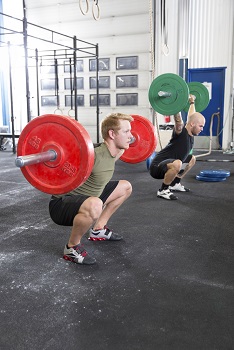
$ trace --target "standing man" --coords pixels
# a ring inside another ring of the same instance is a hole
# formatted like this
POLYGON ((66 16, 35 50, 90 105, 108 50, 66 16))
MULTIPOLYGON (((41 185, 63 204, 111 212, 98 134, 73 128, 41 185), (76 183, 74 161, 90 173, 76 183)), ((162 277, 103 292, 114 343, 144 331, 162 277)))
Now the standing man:
POLYGON ((111 181, 115 167, 115 163, 129 146, 132 137, 131 130, 131 122, 134 119, 129 115, 118 113, 112 113, 103 120, 101 126, 101 131, 104 142, 95 147, 95 162, 91 174, 84 184, 70 192, 63 195, 52 195, 49 205, 50 216, 56 224, 66 226, 72 226, 71 235, 64 249, 64 259, 80 264, 93 264, 97 261, 88 254, 81 244, 81 239, 90 228, 89 239, 95 241, 120 241, 122 237, 108 228, 107 225, 109 219, 114 213, 128 198, 131 194, 132 190, 131 184, 125 180, 111 181))
POLYGON ((150 175, 156 179, 163 179, 163 183, 157 193, 157 197, 169 200, 174 200, 179 199, 173 193, 172 191, 188 192, 190 190, 181 185, 180 181, 195 164, 196 160, 195 156, 190 154, 193 148, 194 140, 194 136, 198 135, 203 130, 205 123, 205 119, 203 115, 197 112, 196 112, 194 103, 195 97, 192 95, 189 96, 190 109, 189 107, 187 122, 185 127, 180 113, 174 115, 175 126, 172 133, 172 137, 167 146, 156 154, 150 165, 150 175))

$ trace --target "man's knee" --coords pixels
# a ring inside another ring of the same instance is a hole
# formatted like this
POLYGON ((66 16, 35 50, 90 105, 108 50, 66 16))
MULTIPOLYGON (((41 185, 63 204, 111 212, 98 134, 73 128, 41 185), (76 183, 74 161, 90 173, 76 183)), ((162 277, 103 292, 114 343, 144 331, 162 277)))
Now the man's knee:
POLYGON ((172 163, 168 163, 167 165, 168 171, 166 172, 174 173, 174 175, 178 174, 180 172, 182 165, 182 161, 178 159, 174 160, 172 163))
POLYGON ((126 180, 120 180, 119 183, 120 187, 123 192, 124 193, 128 193, 130 195, 132 192, 132 186, 130 182, 126 180))
POLYGON ((89 197, 83 204, 80 209, 79 213, 81 213, 87 216, 88 217, 92 218, 93 221, 97 220, 101 213, 103 208, 103 203, 101 199, 97 197, 89 197))
POLYGON ((191 158, 191 159, 189 163, 190 163, 191 167, 195 165, 196 161, 196 158, 193 154, 191 158))

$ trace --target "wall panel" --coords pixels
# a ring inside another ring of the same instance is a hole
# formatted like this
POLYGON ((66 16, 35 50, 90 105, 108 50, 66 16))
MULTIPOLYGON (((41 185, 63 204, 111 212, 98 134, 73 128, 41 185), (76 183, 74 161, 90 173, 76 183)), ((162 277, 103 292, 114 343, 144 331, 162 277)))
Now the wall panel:
POLYGON ((199 68, 208 67, 224 66, 227 65, 227 58, 231 56, 233 37, 233 1, 211 0, 201 1, 203 0, 192 0, 190 3, 190 22, 189 45, 189 51, 190 61, 189 59, 190 68, 199 67, 199 68))
MULTIPOLYGON (((148 89, 153 77, 169 72, 179 74, 179 59, 186 57, 190 68, 227 67, 226 74, 224 118, 225 122, 224 138, 226 146, 231 138, 233 73, 233 40, 234 4, 233 0, 168 0, 162 1, 154 0, 150 1, 126 0, 113 1, 103 0, 99 1, 101 16, 100 21, 95 21, 92 16, 91 8, 86 16, 82 15, 79 8, 79 2, 75 0, 26 0, 27 15, 28 21, 86 41, 99 44, 100 57, 110 57, 110 73, 111 84, 110 93, 112 102, 110 107, 101 107, 101 115, 112 110, 130 110, 130 107, 122 108, 117 107, 115 103, 116 88, 114 83, 117 72, 115 64, 117 56, 129 56, 138 55, 139 63, 138 69, 133 72, 139 75, 139 85, 136 90, 139 95, 139 105, 131 108, 132 113, 141 113, 151 118, 152 111, 148 101, 148 89), (154 38, 155 52, 151 53, 151 44, 154 38), (165 50, 165 40, 169 51, 165 50), (150 16, 152 10, 152 20, 150 16), (154 66, 152 63, 154 57, 154 66)), ((12 6, 14 0, 3 0, 7 14, 22 18, 22 11, 18 11, 20 6, 12 6)), ((93 115, 96 109, 85 106, 82 110, 82 122, 87 115, 87 125, 93 127, 95 122, 93 115)), ((86 81, 90 76, 87 59, 84 63, 85 86, 84 93, 87 102, 90 92, 86 81)), ((37 48, 41 50, 45 44, 37 42, 37 48)), ((159 115, 159 123, 164 122, 163 118, 159 115)), ((125 74, 132 74, 133 70, 128 70, 125 74)), ((63 78, 62 72, 60 78, 63 78)))
POLYGON ((226 71, 225 84, 224 113, 223 147, 227 148, 230 142, 233 138, 232 131, 232 98, 233 76, 233 42, 234 4, 233 0, 208 0, 204 1, 200 0, 191 0, 190 5, 190 20, 189 43, 189 58, 188 63, 190 68, 227 67, 226 71))

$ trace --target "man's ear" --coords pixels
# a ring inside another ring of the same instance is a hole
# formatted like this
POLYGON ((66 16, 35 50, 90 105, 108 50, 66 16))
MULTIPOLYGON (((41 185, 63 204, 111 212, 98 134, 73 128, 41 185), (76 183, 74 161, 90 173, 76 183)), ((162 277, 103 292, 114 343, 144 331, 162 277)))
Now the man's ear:
POLYGON ((114 130, 110 130, 109 129, 108 134, 111 140, 112 138, 112 141, 115 137, 115 135, 114 130))

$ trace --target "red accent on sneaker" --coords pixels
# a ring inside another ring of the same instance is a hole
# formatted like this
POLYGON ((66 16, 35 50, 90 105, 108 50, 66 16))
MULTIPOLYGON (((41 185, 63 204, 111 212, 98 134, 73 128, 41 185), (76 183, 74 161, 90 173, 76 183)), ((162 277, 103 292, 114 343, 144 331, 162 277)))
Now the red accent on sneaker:
POLYGON ((79 245, 78 245, 72 248, 75 249, 80 254, 84 257, 88 254, 87 253, 86 251, 80 243, 79 245))
POLYGON ((93 241, 104 241, 108 239, 105 238, 99 238, 93 237, 89 237, 88 240, 93 241))
POLYGON ((69 261, 73 261, 73 259, 65 255, 63 257, 64 259, 69 261))

